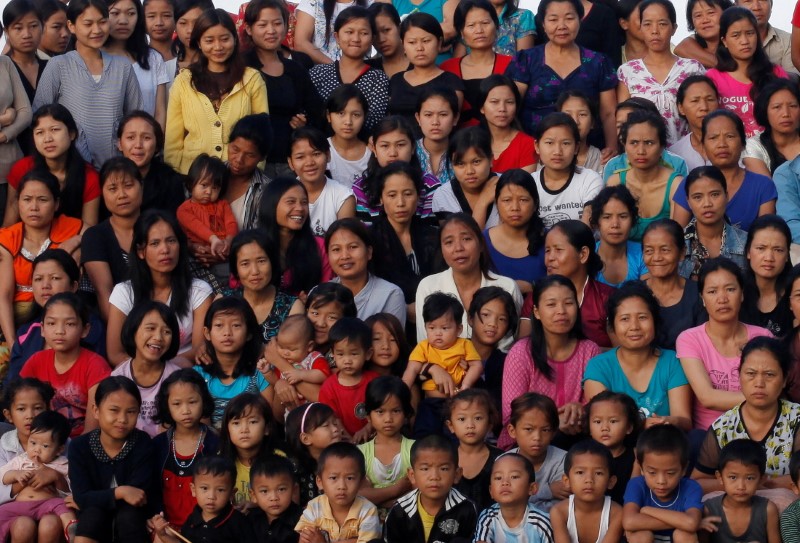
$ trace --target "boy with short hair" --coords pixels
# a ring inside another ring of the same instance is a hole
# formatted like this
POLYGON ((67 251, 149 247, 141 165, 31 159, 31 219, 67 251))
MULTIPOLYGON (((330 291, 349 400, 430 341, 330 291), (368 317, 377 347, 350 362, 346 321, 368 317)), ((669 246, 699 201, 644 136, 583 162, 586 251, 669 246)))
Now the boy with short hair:
MULTIPOLYGON (((780 532, 782 540, 786 543, 800 541, 800 498, 792 503, 784 510, 780 516, 780 532)), ((794 451, 791 456, 789 466, 789 473, 792 483, 792 490, 796 495, 800 496, 800 451, 794 451)))
MULTIPOLYGON (((235 542, 244 543, 256 540, 252 525, 241 512, 233 508, 231 501, 235 491, 236 467, 231 460, 218 456, 202 456, 195 461, 191 490, 198 503, 182 527, 180 533, 190 541, 202 541, 212 543, 224 543, 235 542)), ((166 543, 181 543, 180 539, 173 535, 165 518, 161 515, 156 515, 152 520, 154 529, 159 538, 166 543)))
POLYGON ((294 530, 300 534, 299 543, 326 543, 338 541, 365 543, 380 537, 380 522, 377 509, 372 503, 357 495, 366 473, 364 457, 358 448, 351 443, 339 442, 330 445, 323 450, 319 457, 316 481, 323 494, 309 502, 294 530))
MULTIPOLYGON (((766 498, 755 495, 765 474, 767 458, 764 447, 750 439, 739 439, 729 442, 721 451, 716 476, 722 485, 725 493, 705 501, 704 518, 701 523, 701 529, 708 533, 699 534, 702 540, 712 543, 729 543, 757 541, 761 543, 781 543, 778 508, 766 498)), ((797 539, 786 539, 787 543, 797 539)))
POLYGON ((628 543, 662 541, 673 541, 677 543, 696 542, 703 510, 701 486, 695 481, 684 477, 688 462, 689 444, 684 432, 672 425, 658 425, 645 430, 637 441, 636 456, 643 475, 630 480, 625 493, 622 521, 628 543))
POLYGON ((373 371, 364 369, 367 360, 371 359, 373 353, 372 344, 372 331, 364 322, 357 318, 344 317, 335 323, 329 333, 329 341, 338 373, 327 378, 320 388, 318 401, 331 407, 355 443, 366 441, 371 430, 368 424, 368 417, 364 405, 367 385, 379 375, 373 371))
POLYGON ((593 440, 585 440, 572 446, 565 457, 563 481, 565 488, 571 493, 568 499, 557 503, 550 511, 550 518, 556 543, 578 543, 582 541, 616 542, 622 539, 622 507, 605 494, 616 484, 616 478, 611 472, 613 456, 607 447, 593 440))
POLYGON ((452 487, 461 475, 456 448, 452 442, 442 435, 431 435, 415 442, 410 453, 411 467, 408 471, 409 479, 416 489, 399 498, 389 512, 384 525, 384 538, 386 543, 419 543, 424 542, 451 543, 471 541, 476 527, 477 512, 473 503, 452 487))
POLYGON ((256 460, 250 470, 250 483, 252 500, 259 507, 250 511, 248 517, 256 534, 256 543, 298 543, 299 535, 294 529, 298 522, 303 509, 292 501, 292 497, 299 488, 296 480, 292 463, 286 458, 274 456, 256 460))

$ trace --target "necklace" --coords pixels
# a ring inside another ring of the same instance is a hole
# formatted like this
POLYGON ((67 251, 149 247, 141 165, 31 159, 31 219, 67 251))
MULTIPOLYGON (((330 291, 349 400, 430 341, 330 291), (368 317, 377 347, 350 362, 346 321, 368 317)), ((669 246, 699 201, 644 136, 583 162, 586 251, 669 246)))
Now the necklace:
POLYGON ((670 503, 666 505, 661 505, 657 499, 653 496, 652 488, 650 491, 650 495, 651 499, 656 506, 663 509, 668 509, 675 505, 675 504, 679 498, 680 494, 680 488, 678 488, 678 492, 674 500, 670 503))
POLYGON ((190 460, 186 461, 182 461, 177 458, 175 438, 174 429, 172 432, 171 443, 171 447, 174 460, 179 469, 178 474, 179 476, 183 476, 188 468, 192 465, 195 460, 206 433, 204 428, 200 433, 195 450, 192 455, 190 460))

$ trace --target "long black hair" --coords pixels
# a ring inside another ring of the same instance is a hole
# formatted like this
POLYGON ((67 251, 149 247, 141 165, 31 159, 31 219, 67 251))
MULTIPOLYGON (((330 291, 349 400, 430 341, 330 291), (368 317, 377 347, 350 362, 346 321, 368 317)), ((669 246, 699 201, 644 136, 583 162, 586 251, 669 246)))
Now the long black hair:
POLYGON ((791 93, 795 100, 800 104, 800 89, 794 81, 786 79, 779 78, 763 86, 754 105, 754 117, 757 123, 765 129, 759 136, 759 140, 767 152, 770 162, 770 172, 774 174, 775 170, 781 165, 788 160, 778 149, 774 142, 773 135, 773 130, 769 122, 769 105, 773 96, 779 92, 785 90, 791 93))
MULTIPOLYGON (((214 9, 214 5, 212 0, 175 0, 174 5, 174 20, 176 24, 185 14, 197 7, 203 11, 214 9)), ((172 51, 176 56, 179 61, 184 60, 187 52, 185 46, 176 35, 172 47, 172 51)))
MULTIPOLYGON (((323 0, 323 11, 325 19, 325 43, 328 43, 332 34, 332 28, 335 21, 332 20, 333 15, 338 0, 323 0)), ((367 7, 367 0, 355 0, 354 6, 367 7)))
MULTIPOLYGON (((743 254, 748 255, 756 234, 761 231, 771 229, 780 233, 786 241, 786 254, 787 260, 783 268, 776 278, 775 289, 778 305, 789 301, 784 297, 788 286, 788 279, 792 269, 790 250, 792 239, 790 228, 782 217, 772 214, 767 214, 756 218, 749 229, 743 254)), ((761 294, 751 265, 748 259, 748 265, 745 269, 744 308, 748 314, 757 314, 758 308, 758 301, 761 294)))
POLYGON ((538 212, 540 203, 540 199, 535 181, 530 173, 522 169, 515 168, 504 172, 500 177, 497 183, 495 191, 495 203, 499 200, 503 188, 513 185, 519 187, 528 192, 533 200, 533 205, 534 209, 533 214, 527 226, 526 235, 528 242, 527 250, 529 255, 533 256, 539 252, 544 245, 545 235, 545 226, 538 212))
POLYGON ((246 340, 239 359, 231 375, 226 375, 222 368, 211 340, 206 339, 206 351, 212 363, 204 367, 206 372, 213 377, 221 378, 236 378, 240 376, 252 376, 256 370, 256 365, 262 350, 262 346, 260 341, 259 326, 257 319, 249 303, 242 298, 231 296, 218 299, 211 304, 205 316, 204 323, 205 329, 211 330, 214 318, 217 314, 238 315, 244 321, 246 329, 246 340))
MULTIPOLYGON (((150 70, 149 56, 151 51, 148 40, 143 6, 140 0, 130 0, 135 8, 137 16, 137 20, 131 35, 125 42, 125 50, 130 54, 143 70, 150 70)), ((108 4, 109 10, 121 0, 112 0, 108 4)))
POLYGON ((189 46, 196 50, 200 51, 199 43, 206 31, 216 26, 221 26, 233 35, 234 46, 231 56, 225 62, 224 80, 211 76, 208 67, 208 60, 201 52, 197 61, 189 66, 193 87, 213 101, 220 98, 232 90, 235 85, 243 80, 246 67, 243 59, 239 53, 239 35, 231 16, 223 9, 205 10, 197 20, 191 34, 189 46))
MULTIPOLYGON (((409 138, 412 151, 410 165, 419 172, 421 178, 423 174, 417 154, 413 150, 416 146, 416 142, 413 125, 405 118, 397 115, 390 115, 380 120, 371 131, 370 142, 374 148, 378 139, 385 135, 395 131, 401 132, 409 138)), ((362 191, 372 207, 379 207, 375 204, 380 201, 381 191, 377 189, 378 178, 381 167, 375 153, 372 152, 363 175, 362 191)), ((375 5, 384 5, 377 2, 375 5)))

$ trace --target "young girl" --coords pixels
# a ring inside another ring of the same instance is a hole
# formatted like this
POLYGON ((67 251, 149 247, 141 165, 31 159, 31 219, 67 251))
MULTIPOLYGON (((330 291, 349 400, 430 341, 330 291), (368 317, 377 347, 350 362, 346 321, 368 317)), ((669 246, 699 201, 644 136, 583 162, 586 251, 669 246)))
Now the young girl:
POLYGON ((258 324, 252 309, 248 303, 241 298, 227 297, 216 300, 209 309, 205 317, 203 330, 207 354, 212 362, 207 366, 193 366, 204 379, 214 400, 214 409, 211 419, 213 426, 219 430, 222 421, 223 413, 227 404, 238 395, 245 392, 260 393, 270 402, 274 392, 257 368, 256 364, 262 349, 258 334, 258 324))
POLYGON ((371 327, 373 337, 372 343, 373 355, 365 369, 374 371, 382 376, 393 375, 402 378, 411 348, 408 343, 404 329, 397 317, 388 313, 378 313, 366 319, 364 323, 371 327))
POLYGON ((295 466, 300 489, 299 503, 303 508, 311 500, 320 495, 321 491, 316 484, 317 461, 323 449, 332 443, 342 441, 342 432, 340 423, 331 407, 321 403, 313 402, 293 409, 286 418, 285 432, 293 462, 295 466))
POLYGON ((364 0, 335 0, 313 1, 306 0, 299 3, 295 11, 296 19, 296 24, 294 32, 295 47, 299 51, 309 55, 315 64, 326 64, 341 58, 342 52, 338 43, 335 39, 333 27, 338 15, 347 8, 355 5, 364 6, 368 3, 364 0))
POLYGON ((175 57, 172 40, 176 29, 175 18, 175 4, 173 0, 143 0, 143 10, 146 31, 150 47, 160 54, 165 63, 165 71, 168 78, 168 86, 170 86, 175 74, 173 61, 170 72, 167 66, 175 57))
POLYGON ((332 92, 326 103, 326 117, 333 135, 328 140, 330 147, 330 157, 327 168, 332 178, 345 186, 351 186, 362 174, 367 169, 372 153, 361 138, 365 120, 369 105, 364 95, 355 85, 345 83, 332 92))
POLYGON ((455 179, 441 187, 433 194, 432 209, 441 220, 451 213, 463 212, 472 216, 481 229, 490 228, 499 223, 499 216, 494 201, 497 178, 492 171, 492 148, 490 134, 481 127, 470 127, 457 132, 449 143, 448 158, 453 170, 455 179))
POLYGON ((596 249, 604 264, 603 268, 596 276, 598 281, 617 288, 625 281, 638 280, 649 271, 644 264, 641 244, 630 241, 631 232, 634 227, 642 232, 645 231, 637 228, 639 220, 637 202, 625 186, 618 185, 603 188, 591 204, 590 226, 599 234, 596 249))
POLYGON ((411 402, 410 390, 399 377, 387 375, 372 380, 367 387, 364 406, 370 422, 376 433, 375 438, 358 446, 365 458, 366 475, 359 494, 380 507, 389 509, 397 499, 412 489, 406 473, 410 467, 410 451, 414 441, 405 437, 403 433, 414 412, 411 402))
POLYGON ((175 25, 175 38, 172 45, 172 49, 176 57, 167 63, 167 68, 173 77, 182 69, 187 68, 198 60, 200 50, 192 45, 190 38, 196 21, 204 11, 215 8, 211 0, 176 0, 174 13, 175 25))
POLYGON ((250 480, 250 469, 256 460, 265 456, 275 454, 286 457, 287 453, 270 438, 270 434, 274 432, 274 421, 270 405, 261 395, 245 392, 236 396, 227 404, 221 426, 220 445, 220 455, 236 463, 237 474, 235 488, 234 505, 241 509, 256 505, 251 501, 250 480))
MULTIPOLYGON (((41 412, 48 410, 55 392, 49 384, 34 378, 20 378, 13 381, 6 386, 4 392, 5 406, 3 410, 3 417, 14 426, 14 430, 4 433, 0 439, 0 462, 4 465, 16 456, 26 451, 30 432, 31 421, 41 412)), ((9 493, 11 485, 0 485, 0 489, 8 489, 9 493)))
POLYGON ((706 74, 717 86, 721 106, 733 111, 743 120, 747 139, 764 130, 756 121, 754 114, 754 104, 755 98, 763 87, 777 77, 788 78, 785 70, 780 66, 772 63, 764 50, 762 39, 755 16, 748 8, 737 6, 724 11, 720 19, 720 44, 716 51, 717 63, 716 67, 709 70, 706 74))
POLYGON ((580 137, 578 126, 569 114, 558 112, 547 115, 537 126, 534 135, 537 153, 542 167, 533 174, 540 197, 539 214, 548 229, 558 222, 567 219, 581 220, 585 209, 603 186, 602 178, 595 171, 577 166, 580 137))
POLYGON ((216 433, 200 420, 210 418, 214 404, 204 380, 198 373, 188 368, 175 371, 161 383, 156 402, 156 411, 153 419, 155 423, 166 426, 167 430, 158 434, 153 440, 156 465, 159 469, 162 500, 164 516, 176 530, 180 529, 192 511, 197 502, 191 491, 193 466, 198 457, 215 455, 219 447, 219 439, 216 433))
POLYGON ((535 471, 535 480, 538 485, 538 491, 530 497, 530 504, 546 513, 557 501, 568 498, 569 492, 563 483, 565 451, 550 444, 559 426, 559 414, 554 401, 549 397, 531 392, 516 397, 511 403, 511 416, 507 427, 510 437, 516 441, 518 446, 510 451, 521 455, 526 458, 533 464, 535 471))
POLYGON ((137 428, 154 437, 163 430, 155 420, 157 404, 157 397, 165 379, 181 368, 171 360, 177 355, 179 343, 179 330, 177 319, 168 306, 156 301, 146 301, 134 307, 126 319, 122 331, 122 339, 126 352, 131 358, 119 365, 112 371, 112 375, 121 375, 134 381, 139 389, 142 399, 137 428))
POLYGON ((41 58, 48 58, 63 54, 67 49, 71 36, 68 26, 67 11, 67 6, 58 0, 37 0, 36 7, 38 13, 42 20, 42 35, 38 53, 41 58))
POLYGON ((521 168, 532 173, 535 169, 537 160, 533 138, 523 132, 520 127, 517 115, 521 98, 518 89, 513 81, 503 75, 493 74, 482 81, 480 85, 481 96, 477 105, 483 118, 481 123, 489 132, 491 138, 493 155, 492 166, 493 171, 501 173, 514 168, 521 168))
POLYGON ((76 437, 97 427, 96 408, 91 401, 95 394, 99 382, 110 374, 110 369, 106 360, 81 346, 79 341, 89 333, 87 309, 81 300, 70 291, 52 296, 45 305, 42 318, 42 331, 44 339, 51 348, 34 354, 26 363, 20 372, 20 377, 32 377, 50 383, 57 391, 51 403, 52 409, 65 415, 72 425, 71 437, 76 437))
POLYGON ((591 438, 607 447, 612 454, 611 474, 616 477, 616 484, 606 493, 617 503, 624 504, 624 495, 627 484, 631 478, 640 474, 640 468, 635 457, 634 443, 641 425, 641 419, 637 405, 631 397, 625 394, 613 392, 606 390, 593 397, 587 404, 585 408, 589 434, 591 438))
POLYGON ((381 70, 390 78, 396 74, 405 71, 411 67, 405 53, 400 33, 401 18, 396 8, 392 4, 379 2, 371 4, 368 8, 371 23, 375 29, 374 41, 373 45, 380 55, 369 60, 369 64, 381 70))
POLYGON ((472 388, 460 392, 446 402, 445 419, 447 428, 454 434, 458 441, 458 463, 463 475, 453 487, 472 500, 479 511, 490 506, 494 501, 489 492, 490 480, 493 464, 503 451, 486 443, 486 437, 498 421, 499 415, 494 403, 486 390, 472 388))
MULTIPOLYGON (((408 163, 417 170, 421 169, 413 127, 405 118, 400 116, 390 116, 381 120, 372 131, 368 144, 371 154, 364 172, 353 184, 352 188, 356 201, 356 217, 366 223, 370 223, 381 214, 381 194, 378 188, 381 169, 397 161, 408 163)), ((431 205, 433 195, 440 185, 440 180, 430 173, 425 172, 417 206, 417 216, 427 219, 432 216, 431 205)))
POLYGON ((312 230, 316 236, 323 236, 331 224, 338 219, 355 216, 355 199, 351 190, 346 186, 327 177, 326 168, 330 158, 330 143, 319 130, 311 127, 302 127, 293 131, 290 142, 290 154, 288 163, 306 189, 308 197, 309 217, 312 230))
POLYGON ((34 111, 43 105, 59 103, 65 106, 79 122, 78 126, 81 155, 98 167, 116 154, 114 134, 117 119, 130 112, 142 108, 142 96, 133 68, 128 60, 102 52, 102 47, 108 37, 108 24, 109 12, 105 3, 98 0, 79 0, 69 5, 67 11, 69 26, 75 41, 75 50, 52 58, 42 74, 32 106, 34 111))
POLYGON ((602 175, 603 169, 601 150, 588 142, 588 136, 599 116, 599 111, 597 103, 579 90, 568 89, 561 93, 556 104, 556 111, 567 113, 577 124, 580 136, 577 158, 577 165, 583 168, 588 168, 602 175))
MULTIPOLYGON (((423 172, 434 176, 442 186, 452 181, 455 177, 452 165, 448 159, 448 145, 450 136, 458 122, 459 105, 456 94, 447 88, 431 88, 422 92, 416 108, 416 121, 419 126, 423 137, 417 140, 416 154, 423 172)), ((402 77, 401 73, 394 77, 402 77)))
POLYGON ((154 448, 148 435, 135 428, 141 402, 138 388, 129 378, 119 376, 105 378, 97 388, 92 409, 100 427, 74 439, 69 446, 68 457, 72 497, 67 499, 78 511, 78 525, 76 534, 80 541, 95 543, 110 541, 149 541, 145 522, 152 516, 152 504, 148 504, 148 498, 158 495, 152 463, 154 448))

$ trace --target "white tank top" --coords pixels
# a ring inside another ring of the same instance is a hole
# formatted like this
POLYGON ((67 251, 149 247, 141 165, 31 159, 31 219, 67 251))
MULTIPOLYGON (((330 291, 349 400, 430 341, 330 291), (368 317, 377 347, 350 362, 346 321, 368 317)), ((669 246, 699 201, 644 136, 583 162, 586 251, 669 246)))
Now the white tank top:
MULTIPOLYGON (((611 504, 611 498, 606 495, 604 502, 601 517, 599 531, 596 543, 601 543, 605 536, 608 530, 611 504)), ((569 495, 569 507, 568 512, 567 527, 571 542, 574 543, 579 543, 578 531, 574 511, 574 495, 569 495)))

